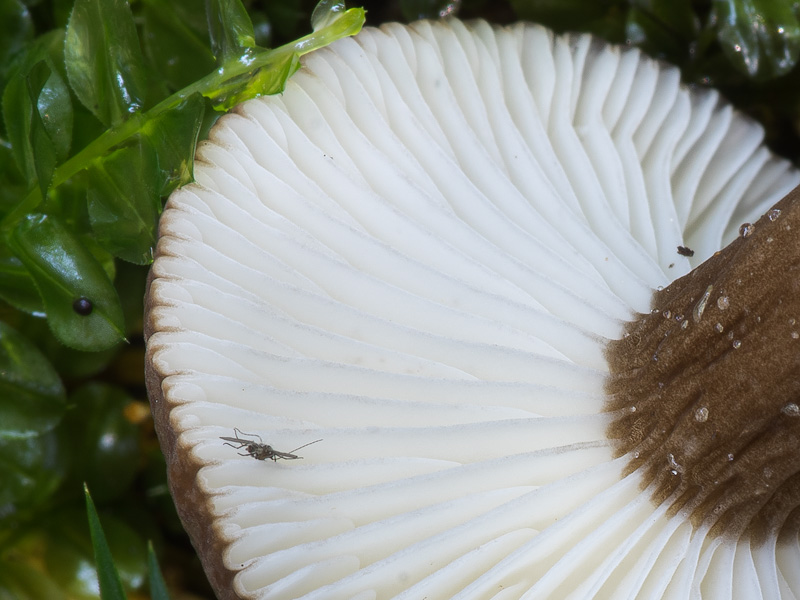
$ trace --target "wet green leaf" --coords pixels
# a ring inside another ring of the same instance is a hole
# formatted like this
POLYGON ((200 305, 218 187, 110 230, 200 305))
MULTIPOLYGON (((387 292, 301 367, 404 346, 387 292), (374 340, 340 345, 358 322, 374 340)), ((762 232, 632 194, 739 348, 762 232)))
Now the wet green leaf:
POLYGON ((5 519, 14 519, 21 514, 30 515, 47 503, 63 480, 68 466, 66 457, 61 453, 57 438, 52 431, 43 434, 19 438, 15 437, 0 436, 0 480, 4 483, 0 488, 0 522, 5 519))
POLYGON ((32 314, 44 315, 44 307, 32 277, 17 258, 12 256, 0 257, 0 298, 19 310, 32 314))
POLYGON ((143 47, 152 69, 159 73, 166 81, 167 89, 171 92, 186 86, 208 74, 214 67, 215 61, 209 46, 207 26, 203 10, 197 10, 198 4, 197 0, 185 0, 166 2, 162 0, 145 0, 143 14, 143 47))
POLYGON ((101 503, 125 497, 139 469, 139 429, 125 417, 125 410, 131 400, 124 390, 116 386, 95 382, 83 386, 70 395, 70 403, 72 407, 65 417, 61 431, 70 438, 64 442, 65 451, 75 457, 68 480, 76 486, 84 480, 94 491, 97 501, 101 503))
POLYGON ((206 8, 211 45, 211 49, 219 64, 238 59, 242 54, 243 49, 255 46, 255 42, 253 26, 249 16, 240 0, 206 0, 206 8))
POLYGON ((76 0, 68 23, 64 51, 69 82, 80 101, 106 126, 114 126, 141 109, 145 100, 146 78, 143 59, 131 11, 125 0, 76 0))
POLYGON ((66 396, 60 378, 50 363, 38 349, 26 338, 4 323, 0 322, 0 437, 27 437, 49 431, 59 423, 65 411, 66 396))
POLYGON ((205 102, 201 94, 193 94, 176 107, 167 111, 147 122, 141 131, 155 151, 158 161, 159 176, 162 182, 158 194, 165 196, 178 187, 192 181, 193 176, 192 165, 199 134, 203 121, 205 102))
POLYGON ((36 345, 51 363, 65 383, 81 381, 96 375, 105 368, 120 351, 120 345, 103 351, 91 352, 78 351, 67 347, 56 338, 44 318, 39 318, 26 314, 17 313, 9 323, 30 341, 36 345))
POLYGON ((123 339, 124 323, 119 299, 113 286, 99 263, 73 233, 68 230, 58 219, 41 214, 30 214, 19 223, 10 236, 9 243, 12 250, 32 276, 42 298, 51 330, 61 342, 75 349, 89 351, 107 349, 123 339))
MULTIPOLYGON (((207 95, 214 103, 215 109, 227 111, 242 102, 259 96, 274 94, 282 92, 288 79, 300 66, 298 54, 277 54, 273 61, 262 67, 236 77, 226 80, 224 84, 215 89, 209 91, 207 95)), ((253 54, 257 54, 257 50, 253 48, 253 54)))
POLYGON ((17 60, 12 75, 28 76, 37 63, 44 62, 49 69, 50 73, 37 96, 35 104, 48 135, 52 141, 58 160, 64 160, 70 151, 73 127, 73 109, 69 89, 66 82, 66 73, 63 63, 64 30, 58 29, 41 36, 34 41, 17 60))
MULTIPOLYGON (((346 10, 344 2, 337 0, 320 0, 314 9, 311 16, 311 26, 313 31, 318 31, 334 24, 342 15, 346 10)), ((449 3, 445 0, 407 0, 407 3, 418 3, 428 5, 432 4, 437 6, 432 16, 439 16, 438 12, 443 9, 449 3)))
POLYGON ((770 0, 714 0, 713 5, 718 25, 718 39, 727 57, 739 70, 753 78, 764 80, 781 76, 787 73, 794 67, 800 54, 800 23, 798 19, 798 9, 795 3, 770 0))
POLYGON ((208 80, 209 85, 202 93, 213 101, 215 109, 225 111, 239 103, 259 96, 280 93, 285 87, 287 79, 298 69, 300 56, 325 46, 340 38, 356 34, 362 26, 365 18, 364 11, 360 9, 351 9, 345 12, 339 12, 336 8, 339 4, 329 5, 330 13, 317 15, 318 22, 327 24, 313 33, 290 44, 268 51, 258 48, 248 48, 237 60, 229 61, 220 67, 218 75, 208 80))
POLYGON ((43 196, 46 192, 57 163, 56 147, 48 132, 38 108, 39 98, 53 73, 44 61, 39 61, 26 72, 11 78, 3 94, 3 112, 9 137, 19 169, 24 173, 31 188, 37 183, 43 196))
POLYGON ((87 197, 90 222, 100 244, 116 256, 137 264, 146 264, 152 260, 151 247, 155 245, 157 218, 161 208, 158 184, 158 160, 154 148, 140 137, 132 144, 119 149, 95 163, 89 171, 90 182, 87 197))

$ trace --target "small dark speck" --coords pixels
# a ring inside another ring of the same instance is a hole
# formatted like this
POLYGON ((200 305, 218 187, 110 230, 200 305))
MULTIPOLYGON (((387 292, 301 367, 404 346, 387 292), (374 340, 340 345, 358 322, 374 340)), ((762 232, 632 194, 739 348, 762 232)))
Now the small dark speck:
POLYGON ((687 247, 683 246, 677 246, 677 253, 682 256, 688 257, 692 257, 694 255, 694 251, 687 247))
POLYGON ((676 263, 670 263, 668 267, 669 268, 673 268, 675 264, 676 263))
POLYGON ((73 309, 76 314, 83 316, 87 316, 91 314, 93 309, 93 304, 88 298, 84 297, 80 297, 73 302, 73 309))

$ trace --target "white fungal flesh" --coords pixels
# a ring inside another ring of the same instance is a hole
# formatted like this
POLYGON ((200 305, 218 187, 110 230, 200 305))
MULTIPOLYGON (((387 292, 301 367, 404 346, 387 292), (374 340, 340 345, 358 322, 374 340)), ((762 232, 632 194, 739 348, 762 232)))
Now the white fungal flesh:
POLYGON ((603 45, 587 36, 557 37, 535 25, 501 28, 452 21, 370 29, 309 56, 283 94, 246 103, 221 121, 198 150, 194 184, 175 192, 163 217, 151 296, 155 331, 149 343, 171 410, 170 423, 206 466, 200 472, 201 484, 231 544, 222 558, 237 574, 237 593, 266 599, 323 598, 493 598, 731 598, 733 589, 747 598, 800 598, 797 544, 722 543, 651 503, 637 473, 622 477, 627 458, 613 459, 603 412, 604 347, 636 312, 648 312, 652 293, 706 259, 799 182, 799 173, 761 147, 762 129, 736 113, 712 91, 690 93, 679 85, 679 72, 629 51, 603 45), (256 461, 221 443, 236 428, 259 435, 276 450, 286 452, 321 437, 292 461, 256 461), (679 244, 695 250, 692 259, 677 254, 679 244))

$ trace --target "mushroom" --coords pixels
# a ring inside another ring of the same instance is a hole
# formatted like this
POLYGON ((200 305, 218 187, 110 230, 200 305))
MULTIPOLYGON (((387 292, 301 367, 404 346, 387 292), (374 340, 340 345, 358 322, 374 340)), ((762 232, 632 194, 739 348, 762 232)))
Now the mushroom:
POLYGON ((147 298, 147 383, 175 503, 220 598, 661 598, 800 597, 800 471, 797 451, 800 425, 799 203, 796 191, 771 208, 800 182, 800 172, 762 146, 763 130, 710 91, 684 88, 676 69, 585 35, 559 36, 531 23, 502 27, 448 20, 371 28, 307 56, 282 95, 248 101, 221 119, 197 151, 194 183, 174 192, 163 214, 147 298))

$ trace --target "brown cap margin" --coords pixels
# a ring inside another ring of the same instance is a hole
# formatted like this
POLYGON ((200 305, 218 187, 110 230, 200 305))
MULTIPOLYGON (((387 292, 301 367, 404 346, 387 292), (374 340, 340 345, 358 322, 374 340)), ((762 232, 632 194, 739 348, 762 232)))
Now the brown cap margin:
MULTIPOLYGON (((145 359, 145 380, 158 439, 166 460, 169 488, 179 516, 200 559, 207 577, 218 598, 222 600, 235 600, 240 597, 234 591, 233 580, 236 573, 225 566, 222 558, 228 544, 214 523, 209 496, 199 484, 197 476, 203 464, 186 448, 181 445, 170 421, 171 406, 164 393, 164 380, 169 374, 159 372, 152 361, 159 350, 147 344, 151 336, 156 333, 154 311, 157 307, 151 294, 151 287, 157 278, 155 260, 148 276, 144 302, 144 337, 147 345, 145 359)), ((155 258, 169 254, 163 251, 161 242, 156 245, 155 258)), ((170 208, 170 202, 167 202, 162 220, 170 208)))

